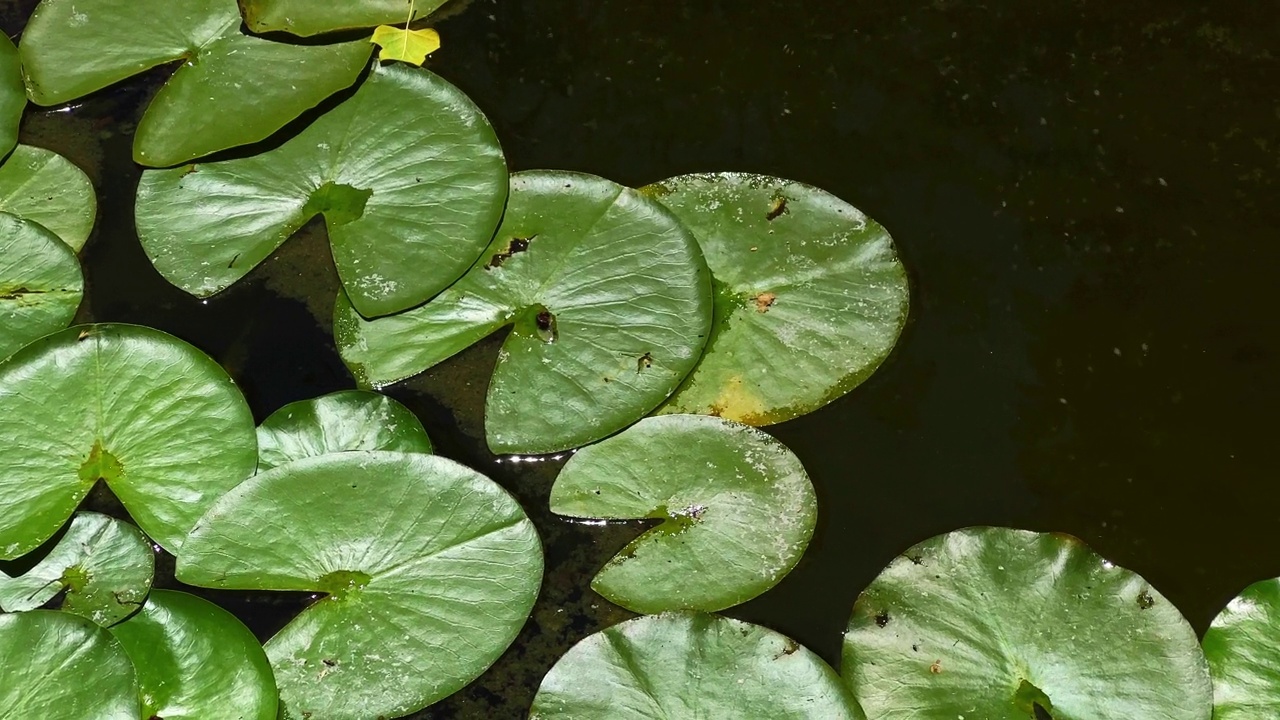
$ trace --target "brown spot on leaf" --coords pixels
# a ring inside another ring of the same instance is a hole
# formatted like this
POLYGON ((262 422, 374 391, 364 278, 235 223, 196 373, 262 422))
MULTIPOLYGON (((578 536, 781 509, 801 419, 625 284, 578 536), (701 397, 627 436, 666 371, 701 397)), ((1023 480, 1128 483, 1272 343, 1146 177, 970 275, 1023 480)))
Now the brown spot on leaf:
POLYGON ((777 294, 770 292, 765 292, 758 295, 754 298, 755 305, 758 312, 763 313, 767 313, 777 300, 777 294))
POLYGON ((942 671, 941 663, 941 659, 937 659, 930 665, 929 669, 930 673, 935 674, 940 674, 942 671))
POLYGON ((653 358, 651 352, 646 352, 637 360, 637 374, 652 367, 653 363, 653 358))
POLYGON ((784 214, 789 212, 787 205, 788 200, 785 196, 779 195, 775 195, 770 204, 766 217, 767 221, 773 221, 784 214))
POLYGON ((875 616, 875 622, 879 628, 884 628, 890 623, 890 617, 887 611, 883 611, 875 616))
POLYGON ((526 238, 514 237, 509 241, 506 249, 492 256, 491 260, 486 264, 485 269, 491 269, 499 267, 514 255, 527 251, 529 244, 537 235, 533 235, 526 238))
POLYGON ((1155 602, 1152 596, 1147 591, 1141 591, 1137 597, 1137 605, 1142 610, 1146 610, 1151 608, 1154 606, 1155 602))

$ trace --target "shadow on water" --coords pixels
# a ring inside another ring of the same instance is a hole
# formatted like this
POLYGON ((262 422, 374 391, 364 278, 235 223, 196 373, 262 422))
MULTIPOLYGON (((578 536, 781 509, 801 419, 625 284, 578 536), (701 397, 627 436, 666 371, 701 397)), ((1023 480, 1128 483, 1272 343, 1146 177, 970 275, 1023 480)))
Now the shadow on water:
MULTIPOLYGON (((778 628, 836 662, 841 632, 856 595, 895 554, 929 535, 973 524, 1001 524, 1074 533, 1116 562, 1144 574, 1202 630, 1227 599, 1253 580, 1280 575, 1280 554, 1265 552, 1280 515, 1280 496, 1264 454, 1279 389, 1276 370, 1279 334, 1270 295, 1280 250, 1272 235, 1279 224, 1280 102, 1274 91, 1276 21, 1266 3, 1135 0, 1124 4, 938 0, 781 2, 597 3, 574 0, 479 0, 441 25, 445 45, 432 67, 470 94, 494 121, 514 169, 550 167, 594 172, 634 186, 688 171, 731 169, 775 174, 824 186, 881 221, 896 237, 914 283, 912 326, 891 361, 864 386, 816 414, 771 428, 808 466, 819 492, 821 517, 813 548, 777 589, 727 614, 778 628)), ((240 285, 207 303, 187 297, 157 276, 137 244, 131 216, 138 171, 128 155, 132 126, 160 76, 153 74, 90 98, 69 112, 33 112, 23 139, 63 152, 89 171, 101 193, 102 217, 84 258, 91 290, 84 319, 151 324, 197 344, 231 369, 260 419, 284 403, 353 385, 332 348, 328 321, 336 283, 322 229, 313 225, 240 285)), ((549 564, 544 594, 519 640, 493 670, 465 690, 415 718, 521 718, 544 672, 573 642, 627 616, 589 591, 589 578, 636 530, 564 524, 545 510, 555 463, 500 463, 482 447, 482 403, 495 340, 388 392, 419 412, 441 452, 490 474, 519 496, 543 534, 549 564)), ((221 597, 264 636, 286 618, 290 609, 221 597)), ((33 1, 0 2, 5 31, 16 34, 33 1)))

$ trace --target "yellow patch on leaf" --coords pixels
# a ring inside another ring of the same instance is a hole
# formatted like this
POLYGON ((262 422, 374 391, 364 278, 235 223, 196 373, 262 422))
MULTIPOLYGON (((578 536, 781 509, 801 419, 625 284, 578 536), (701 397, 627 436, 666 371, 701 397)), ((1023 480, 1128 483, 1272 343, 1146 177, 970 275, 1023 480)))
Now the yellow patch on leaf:
POLYGON ((728 379, 709 409, 709 414, 749 425, 766 424, 765 407, 762 401, 747 388, 741 375, 734 375, 728 379))
POLYGON ((430 28, 414 30, 383 25, 374 30, 371 41, 382 48, 378 58, 382 61, 401 61, 420 67, 425 61, 427 56, 441 47, 440 37, 436 30, 430 28))

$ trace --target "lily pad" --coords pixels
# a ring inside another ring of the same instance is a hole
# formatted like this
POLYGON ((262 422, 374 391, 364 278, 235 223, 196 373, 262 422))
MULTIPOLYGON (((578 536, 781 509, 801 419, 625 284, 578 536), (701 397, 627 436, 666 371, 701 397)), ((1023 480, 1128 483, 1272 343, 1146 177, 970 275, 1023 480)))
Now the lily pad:
POLYGON ((20 144, 0 168, 0 210, 37 223, 55 234, 75 252, 79 252, 86 243, 95 223, 97 208, 95 190, 90 180, 80 168, 57 153, 41 148, 20 144))
POLYGON ((88 620, 68 613, 41 610, 0 616, 0 669, 0 720, 26 720, 55 717, 59 720, 139 720, 138 689, 134 668, 124 650, 109 632, 88 620))
MULTIPOLYGON (((246 24, 255 32, 283 31, 302 36, 310 36, 340 30, 363 28, 386 24, 404 24, 410 17, 410 0, 344 0, 338 3, 331 0, 239 0, 246 24)), ((443 5, 448 0, 414 0, 412 19, 424 17, 443 5)))
POLYGON ((431 28, 416 30, 383 25, 375 29, 371 41, 382 48, 379 54, 379 61, 399 61, 418 66, 423 65, 427 57, 441 47, 441 40, 437 31, 431 28))
POLYGON ((115 624, 141 609, 151 587, 155 562, 152 548, 143 534, 132 525, 99 513, 81 512, 74 516, 67 532, 48 555, 26 574, 17 578, 9 578, 0 572, 0 608, 8 612, 20 612, 34 610, 53 602, 56 609, 82 616, 104 627, 115 624))
POLYGON ((17 145, 20 121, 27 102, 21 67, 20 55, 17 48, 6 35, 0 39, 0 156, 7 154, 17 145))
POLYGON ((182 61, 143 115, 134 138, 134 160, 146 166, 167 166, 265 139, 296 117, 355 81, 370 59, 370 45, 362 40, 326 45, 294 45, 243 34, 237 0, 41 0, 23 32, 20 48, 29 97, 37 104, 49 106, 70 101, 165 63, 182 61))
POLYGON ((1274 579, 1253 584, 1229 603, 1213 622, 1203 639, 1203 648, 1209 662, 1215 701, 1213 720, 1255 720, 1280 716, 1280 657, 1275 650, 1280 643, 1280 580, 1274 579))
POLYGON ((612 602, 640 614, 681 609, 715 611, 748 601, 776 585, 797 564, 812 537, 816 516, 816 496, 802 464, 789 449, 763 432, 741 424, 707 416, 679 415, 647 418, 618 435, 578 451, 566 465, 551 490, 551 511, 570 517, 616 520, 647 519, 662 521, 613 558, 594 578, 592 588, 612 602))
POLYGON ((908 278, 886 230, 855 208, 819 188, 771 177, 733 173, 679 176, 643 190, 671 209, 699 240, 715 282, 715 320, 709 345, 696 370, 660 412, 711 414, 754 425, 767 425, 800 416, 835 400, 866 380, 889 355, 906 322, 909 298, 908 278))
POLYGON ((84 281, 78 260, 72 250, 55 235, 38 224, 0 211, 0 359, 6 358, 33 340, 66 327, 73 319, 83 297, 84 281))
POLYGON ((236 617, 214 604, 190 594, 168 590, 154 590, 140 613, 110 630, 135 665, 143 706, 141 717, 169 720, 276 720, 278 703, 272 670, 262 648, 252 633, 236 617))
POLYGON ((136 216, 141 243, 157 269, 174 285, 198 297, 214 295, 239 280, 314 216, 324 215, 339 276, 356 307, 368 318, 415 307, 455 281, 473 263, 499 223, 507 193, 507 167, 495 133, 483 115, 461 91, 427 70, 399 65, 377 66, 355 95, 277 149, 252 157, 144 173, 139 187, 136 216))
POLYGON ((419 419, 407 408, 392 398, 368 391, 354 390, 335 393, 286 405, 267 418, 257 430, 259 453, 259 472, 300 459, 336 452, 381 450, 414 453, 432 453, 432 445, 419 419))
POLYGON ((299 460, 255 476, 219 500, 193 530, 177 559, 176 577, 189 584, 220 589, 285 590, 326 593, 266 644, 288 719, 354 720, 407 715, 457 691, 487 669, 515 638, 531 610, 542 579, 542 553, 537 533, 517 502, 499 486, 478 473, 446 459, 430 455, 383 452, 345 452, 299 460))
POLYGON ((844 641, 842 674, 870 717, 880 720, 969 717, 990 720, 1080 720, 1096 718, 1160 718, 1164 720, 1209 720, 1214 702, 1206 662, 1194 632, 1178 610, 1137 575, 1103 560, 1074 537, 998 528, 971 528, 938 536, 913 547, 888 566, 857 599, 844 641))
POLYGON ((504 327, 512 326, 498 359, 486 402, 486 430, 489 447, 497 453, 550 453, 577 447, 610 435, 644 416, 669 396, 695 365, 709 331, 711 308, 709 277, 695 241, 685 228, 659 204, 605 179, 576 173, 539 171, 514 174, 506 215, 490 247, 459 282, 426 305, 395 316, 367 322, 340 296, 335 312, 335 334, 343 359, 361 384, 379 387, 416 375, 504 327))
POLYGON ((223 369, 197 349, 161 331, 129 325, 105 324, 73 327, 30 344, 0 364, 0 482, 0 559, 12 559, 35 548, 59 529, 94 484, 103 479, 143 531, 171 553, 179 549, 188 531, 215 499, 254 473, 257 458, 253 419, 243 396, 223 369))
POLYGON ((649 720, 707 718, 723 720, 862 720, 866 717, 830 667, 816 655, 785 636, 759 626, 714 615, 675 613, 628 620, 582 640, 560 659, 544 679, 532 706, 529 720, 649 720))

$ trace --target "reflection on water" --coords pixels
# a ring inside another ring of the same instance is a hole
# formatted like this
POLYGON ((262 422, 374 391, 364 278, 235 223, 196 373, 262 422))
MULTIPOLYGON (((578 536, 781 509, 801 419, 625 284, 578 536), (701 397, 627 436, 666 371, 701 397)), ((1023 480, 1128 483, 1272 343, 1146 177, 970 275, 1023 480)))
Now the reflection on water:
MULTIPOLYGON (((599 3, 558 0, 479 0, 446 23, 434 68, 469 93, 490 116, 516 169, 551 167, 593 172, 636 186, 690 171, 735 170, 769 173, 817 184, 860 207, 890 229, 913 276, 913 318, 897 352, 868 384, 819 413, 772 429, 809 467, 821 500, 819 530, 802 565, 776 589, 728 614, 783 630, 834 662, 855 595, 897 552, 933 534, 972 524, 1004 524, 1076 534, 1115 562, 1142 573, 1202 630, 1224 602, 1251 581, 1280 574, 1280 553, 1270 553, 1270 531, 1280 520, 1280 495, 1263 453, 1277 404, 1277 323, 1272 310, 1279 221, 1280 121, 1273 9, 1268 3, 1137 0, 1120 4, 942 0, 782 2, 599 3)), ((152 271, 133 236, 131 210, 137 174, 128 157, 131 125, 159 75, 89 99, 78 110, 29 118, 26 139, 68 154, 91 173, 103 197, 100 230, 86 254, 93 319, 147 323, 188 338, 232 367, 260 418, 287 402, 351 385, 329 342, 328 315, 336 285, 321 232, 290 244, 242 285, 203 306, 169 286, 152 271)), ((500 337, 389 393, 419 411, 440 451, 493 475, 520 498, 543 533, 549 563, 543 598, 514 648, 476 684, 418 718, 520 718, 549 665, 580 637, 629 616, 589 591, 591 575, 638 532, 628 525, 582 526, 554 519, 545 504, 559 462, 499 463, 482 448, 484 390, 500 337)), ((0 2, 0 19, 12 35, 33 1, 0 2)))

